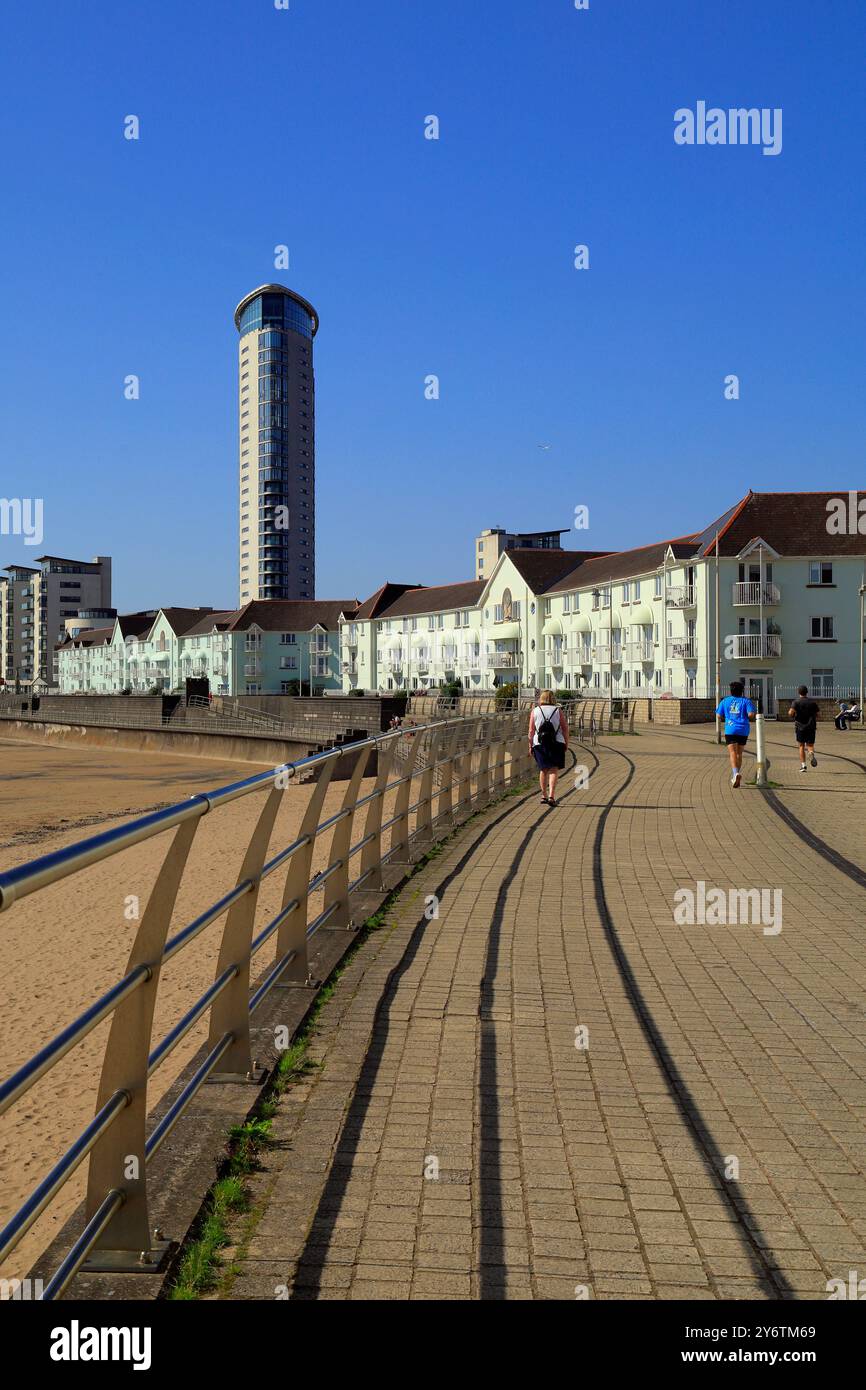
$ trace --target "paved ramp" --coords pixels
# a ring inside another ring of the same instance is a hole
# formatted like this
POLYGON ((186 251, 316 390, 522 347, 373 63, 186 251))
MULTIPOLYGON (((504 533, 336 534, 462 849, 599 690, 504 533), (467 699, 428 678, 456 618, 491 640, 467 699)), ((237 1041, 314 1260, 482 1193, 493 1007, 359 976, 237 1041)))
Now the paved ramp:
MULTIPOLYGON (((863 1031, 866 976, 865 893, 860 884, 809 843, 753 789, 730 792, 721 753, 705 730, 604 739, 595 750, 575 748, 593 775, 584 791, 566 777, 559 809, 543 808, 536 795, 507 801, 480 816, 414 879, 387 923, 355 956, 321 1015, 310 1055, 319 1065, 286 1093, 274 1124, 274 1141, 252 1183, 254 1208, 225 1297, 272 1299, 283 1285, 291 1298, 650 1299, 827 1298, 827 1280, 866 1272, 866 1050, 863 1031), (781 889, 782 923, 677 924, 674 894, 699 883, 720 889, 781 889), (429 893, 439 898, 438 919, 423 915, 429 893)), ((825 735, 824 746, 856 761, 826 759, 802 792, 782 731, 772 732, 775 780, 791 785, 778 796, 794 819, 808 794, 811 832, 833 835, 835 795, 860 806, 866 783, 850 741, 825 735)))

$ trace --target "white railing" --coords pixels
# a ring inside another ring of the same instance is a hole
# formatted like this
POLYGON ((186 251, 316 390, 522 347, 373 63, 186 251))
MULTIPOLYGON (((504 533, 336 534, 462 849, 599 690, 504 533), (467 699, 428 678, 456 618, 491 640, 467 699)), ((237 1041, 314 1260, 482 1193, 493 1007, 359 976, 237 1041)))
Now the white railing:
POLYGON ((732 591, 732 601, 734 606, 743 606, 778 605, 781 600, 780 589, 772 583, 752 581, 734 583, 732 591))
POLYGON ((673 606, 682 608, 695 606, 695 585, 670 585, 666 592, 666 601, 673 606))
POLYGON ((610 659, 610 645, 597 645, 592 648, 591 659, 591 664, 608 664, 610 659))
POLYGON ((771 658, 781 657, 781 636, 774 634, 735 634, 732 638, 734 659, 771 658))
POLYGON ((694 637, 679 639, 673 639, 671 642, 671 653, 674 658, 685 659, 692 659, 697 657, 697 639, 694 637))

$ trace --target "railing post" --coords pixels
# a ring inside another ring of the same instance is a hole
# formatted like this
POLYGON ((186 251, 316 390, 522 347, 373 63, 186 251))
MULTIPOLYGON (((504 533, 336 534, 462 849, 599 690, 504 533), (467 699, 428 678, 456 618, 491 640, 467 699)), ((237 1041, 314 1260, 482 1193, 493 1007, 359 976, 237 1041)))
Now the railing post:
POLYGON ((432 801, 435 766, 441 739, 441 729, 435 729, 426 734, 427 748, 426 752, 427 762, 421 775, 419 789, 419 806, 416 814, 415 833, 414 837, 417 843, 432 838, 432 801))
POLYGON ((397 791, 395 806, 395 819, 391 829, 391 836, 389 846, 389 864, 406 864, 411 863, 409 848, 408 811, 414 766, 419 750, 419 742, 417 734, 410 738, 410 743, 403 767, 403 775, 405 779, 397 791), (393 858, 393 851, 401 851, 401 857, 393 858))
POLYGON ((377 745, 378 768, 375 795, 368 805, 364 834, 368 842, 361 852, 361 874, 365 879, 363 891, 378 892, 384 889, 382 874, 382 826, 385 792, 392 769, 398 740, 394 736, 382 746, 377 745))
POLYGON ((320 765, 318 777, 313 786, 297 838, 307 840, 290 859, 283 892, 282 907, 283 912, 293 901, 297 903, 295 910, 280 924, 277 935, 276 960, 281 959, 293 949, 296 954, 281 977, 281 984, 288 985, 310 983, 310 976, 306 930, 307 922, 308 890, 316 833, 321 816, 322 807, 337 759, 333 758, 320 765))
POLYGON ((346 928, 350 926, 348 886, 349 882, 349 853, 355 814, 355 807, 371 749, 369 745, 359 752, 356 764, 349 779, 341 810, 348 813, 334 827, 328 866, 338 864, 336 871, 329 876, 324 885, 324 909, 337 905, 326 925, 333 928, 346 928))
POLYGON ((484 740, 486 732, 485 722, 481 720, 476 727, 475 734, 477 757, 476 782, 475 800, 477 808, 481 806, 483 800, 488 800, 490 793, 490 774, 489 767, 490 749, 484 740))
POLYGON ((277 786, 275 769, 275 783, 257 820, 238 877, 238 886, 247 880, 253 886, 231 906, 226 919, 214 979, 235 965, 237 974, 212 1004, 208 1047, 212 1050, 229 1032, 233 1038, 222 1059, 220 1072, 212 1074, 211 1081, 220 1077, 251 1077, 253 1068, 250 1046, 250 1019, 249 1008, 251 947, 261 875, 272 831, 283 793, 277 786))
POLYGON ((454 815, 453 798, 454 776, 456 761, 456 749, 459 738, 460 728, 459 724, 455 724, 448 735, 446 741, 445 758, 441 766, 436 819, 437 823, 446 815, 451 822, 454 815))
POLYGON ((149 1227, 145 1149, 148 1064, 154 1010, 165 943, 178 892, 191 847, 201 817, 180 824, 166 854, 143 915, 128 959, 126 974, 145 964, 151 972, 146 982, 119 1004, 114 1013, 105 1050, 96 1103, 96 1113, 118 1092, 125 1092, 130 1100, 96 1144, 90 1156, 86 1202, 86 1220, 91 1220, 112 1188, 124 1191, 124 1201, 98 1240, 84 1268, 90 1271, 139 1269, 143 1272, 156 1271, 166 1243, 158 1248, 149 1227))
POLYGON ((756 717, 756 738, 757 742, 756 753, 757 770, 756 775, 756 785, 763 788, 767 787, 767 771, 770 763, 766 760, 765 740, 764 715, 759 713, 756 717))
MULTIPOLYGON (((453 816, 458 813, 465 818, 471 812, 471 798, 472 794, 471 785, 473 750, 471 746, 455 757, 455 765, 457 772, 457 803, 453 811, 453 816)), ((461 730, 461 734, 466 731, 461 730)))

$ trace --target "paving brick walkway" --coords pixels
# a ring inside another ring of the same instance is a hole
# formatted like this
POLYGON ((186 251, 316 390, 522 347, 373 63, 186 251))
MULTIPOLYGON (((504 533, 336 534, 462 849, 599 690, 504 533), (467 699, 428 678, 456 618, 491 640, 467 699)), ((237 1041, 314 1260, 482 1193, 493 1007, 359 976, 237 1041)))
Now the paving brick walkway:
MULTIPOLYGON (((383 928, 354 957, 320 1016, 310 1055, 321 1065, 285 1094, 262 1172, 253 1178, 254 1213, 228 1297, 273 1299, 282 1285, 294 1299, 337 1298, 826 1298, 827 1280, 866 1274, 865 890, 798 837, 755 789, 730 792, 721 753, 704 729, 608 739, 578 754, 594 774, 584 791, 567 778, 559 810, 541 807, 536 796, 501 803, 477 819, 413 880, 383 928), (678 925, 673 894, 700 881, 709 887, 782 890, 782 930, 768 935, 760 924, 678 925), (424 917, 425 895, 440 897, 439 919, 424 917)), ((859 815, 866 778, 855 766, 830 761, 802 779, 780 728, 772 775, 787 806, 828 841, 859 815), (845 795, 852 809, 839 818, 833 797, 845 795)), ((866 761, 841 734, 838 751, 866 761)))

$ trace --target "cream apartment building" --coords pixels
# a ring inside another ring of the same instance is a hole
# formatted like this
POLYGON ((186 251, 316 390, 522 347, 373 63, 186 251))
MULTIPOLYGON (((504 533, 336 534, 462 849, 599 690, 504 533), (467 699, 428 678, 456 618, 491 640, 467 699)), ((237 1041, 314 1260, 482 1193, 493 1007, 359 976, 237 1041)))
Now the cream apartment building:
POLYGON ((339 622, 357 608, 357 599, 343 600, 252 601, 239 610, 217 611, 207 608, 169 608, 120 616, 108 627, 71 628, 55 653, 61 694, 130 694, 184 692, 187 680, 206 681, 209 692, 216 695, 311 693, 340 689, 339 622))
POLYGON ((525 691, 547 686, 619 696, 714 697, 717 672, 722 689, 739 677, 769 715, 803 682, 816 694, 853 693, 860 681, 862 592, 866 535, 860 532, 856 505, 844 530, 832 525, 842 493, 749 493, 701 531, 624 552, 599 553, 514 549, 502 553, 488 581, 420 590, 388 584, 358 609, 351 626, 342 628, 344 688, 425 689, 458 677, 470 691, 516 682, 525 691))

